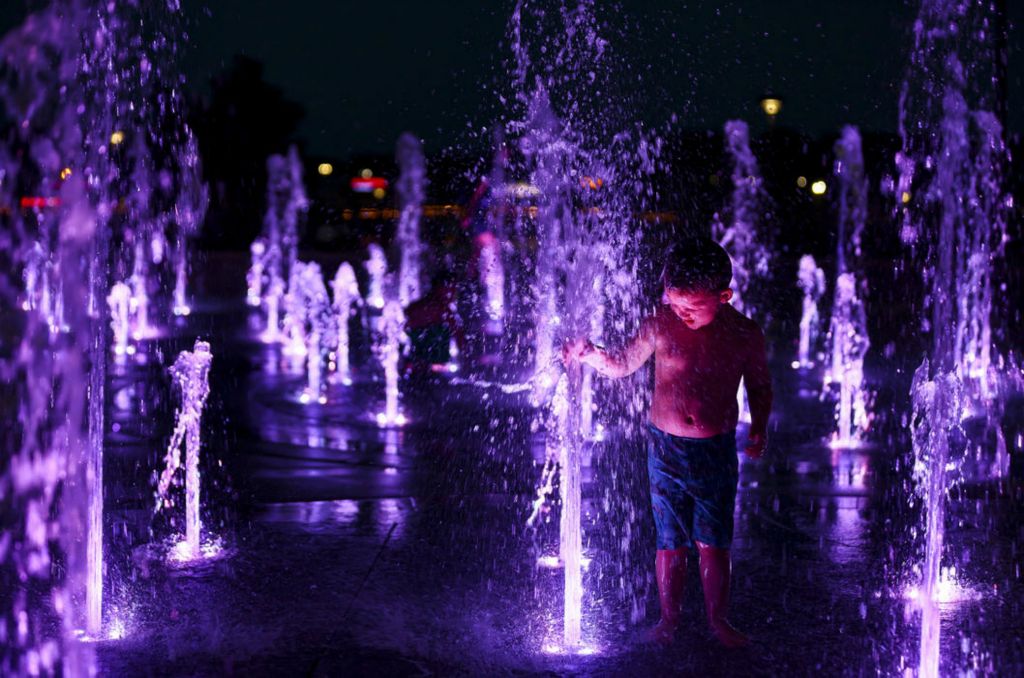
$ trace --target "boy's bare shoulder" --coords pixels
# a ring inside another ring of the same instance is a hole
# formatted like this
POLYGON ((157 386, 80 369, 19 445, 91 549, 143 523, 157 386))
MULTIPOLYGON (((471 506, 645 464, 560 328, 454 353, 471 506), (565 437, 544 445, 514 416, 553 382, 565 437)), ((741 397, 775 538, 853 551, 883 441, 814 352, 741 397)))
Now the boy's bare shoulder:
POLYGON ((740 312, 731 305, 726 304, 720 312, 730 328, 739 335, 752 340, 763 338, 764 334, 762 329, 757 322, 740 312))

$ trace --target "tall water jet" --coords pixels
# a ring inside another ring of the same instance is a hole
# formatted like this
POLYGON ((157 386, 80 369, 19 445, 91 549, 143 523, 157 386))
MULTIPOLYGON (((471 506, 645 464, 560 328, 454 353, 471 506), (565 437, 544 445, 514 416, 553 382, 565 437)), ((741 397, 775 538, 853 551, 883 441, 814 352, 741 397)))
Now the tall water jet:
POLYGON ((266 241, 262 238, 257 238, 250 244, 251 262, 246 277, 247 289, 246 302, 249 306, 258 307, 263 303, 266 248, 266 241))
POLYGON ((169 371, 181 398, 181 403, 175 414, 175 425, 165 457, 165 466, 160 475, 157 492, 157 510, 173 505, 169 495, 172 481, 176 472, 181 466, 181 445, 185 443, 185 542, 178 552, 185 560, 200 556, 201 523, 200 518, 200 481, 199 462, 201 447, 201 420, 204 407, 209 394, 209 371, 213 360, 209 343, 197 339, 192 351, 181 351, 169 371))
POLYGON ((858 295, 856 277, 850 272, 839 274, 836 283, 832 316, 828 337, 830 346, 829 367, 826 373, 826 385, 838 388, 836 411, 837 430, 831 444, 837 447, 852 447, 858 445, 869 423, 864 385, 864 359, 870 345, 866 333, 866 311, 858 295))
MULTIPOLYGON (((158 231, 162 242, 165 218, 157 207, 160 202, 155 196, 153 183, 155 172, 143 134, 134 134, 126 157, 134 162, 126 202, 125 246, 132 249, 132 272, 127 282, 132 289, 131 310, 133 316, 132 339, 140 340, 152 334, 149 324, 149 301, 151 265, 162 261, 163 255, 162 246, 154 253, 154 245, 158 231)), ((125 146, 125 131, 119 130, 111 134, 111 145, 115 148, 125 146)))
MULTIPOLYGON (((156 40, 143 42, 139 8, 120 4, 65 0, 28 16, 24 24, 0 40, 0 98, 5 138, 0 147, 0 203, 16 206, 24 195, 33 196, 33 207, 3 214, 4 285, 0 285, 0 311, 19 317, 17 348, 0 356, 0 372, 19 409, 3 428, 4 449, 11 453, 1 461, 0 491, 6 548, 0 550, 3 580, 23 583, 4 600, 2 674, 92 674, 90 653, 77 641, 80 631, 96 639, 102 635, 103 587, 103 412, 107 342, 105 303, 110 288, 111 222, 122 194, 121 170, 110 151, 125 111, 132 111, 132 123, 157 129, 144 92, 162 76, 154 56, 174 40, 159 22, 176 10, 155 7, 156 40), (30 285, 26 299, 21 298, 21 277, 30 285)), ((179 99, 170 96, 165 110, 175 116, 179 99)))
POLYGON ((546 90, 538 89, 530 103, 529 116, 529 132, 521 142, 523 152, 533 167, 531 183, 539 187, 542 195, 538 201, 537 232, 538 249, 535 265, 534 289, 535 301, 534 319, 535 347, 534 359, 536 380, 535 403, 542 401, 556 382, 550 375, 554 354, 555 333, 562 321, 558 308, 559 276, 559 264, 565 261, 566 254, 562 231, 563 223, 568 220, 571 207, 571 183, 568 176, 559 173, 572 160, 570 156, 571 146, 562 141, 560 126, 551 109, 546 90))
POLYGON ((400 410, 399 387, 399 363, 403 349, 409 343, 405 330, 405 316, 401 302, 397 298, 387 299, 382 312, 379 342, 376 348, 385 375, 385 406, 383 411, 377 414, 377 423, 382 426, 403 426, 406 422, 406 417, 400 410))
POLYGON ((504 137, 499 133, 495 133, 495 152, 490 173, 486 179, 487 191, 484 202, 481 208, 485 210, 484 218, 488 229, 477 238, 480 247, 479 256, 479 268, 480 282, 484 290, 485 306, 484 310, 487 318, 486 331, 492 334, 500 334, 506 313, 506 275, 504 257, 504 250, 507 239, 505 221, 507 209, 506 164, 508 160, 508 152, 504 144, 504 137))
POLYGON ((314 262, 304 263, 296 261, 295 270, 297 271, 296 290, 297 303, 304 309, 302 316, 305 326, 302 333, 305 338, 304 354, 306 358, 307 386, 301 397, 303 402, 316 401, 322 403, 327 402, 324 390, 324 356, 329 339, 335 330, 329 299, 320 266, 314 262))
POLYGON ((354 308, 362 302, 355 273, 350 263, 344 261, 339 267, 331 285, 333 298, 332 302, 336 326, 336 341, 334 354, 335 378, 344 385, 351 385, 349 325, 354 308))
MULTIPOLYGON (((561 325, 568 337, 583 331, 582 315, 587 312, 589 299, 580 296, 580 276, 574 274, 573 255, 578 256, 581 264, 587 257, 585 243, 586 231, 576 223, 572 211, 572 181, 566 169, 576 158, 571 157, 575 149, 564 139, 569 135, 551 109, 546 90, 538 88, 533 98, 529 112, 529 131, 522 141, 522 148, 533 168, 531 182, 540 188, 542 196, 538 201, 538 255, 535 287, 538 300, 536 315, 536 374, 546 374, 553 359, 554 332, 561 325), (560 290, 559 281, 564 270, 565 286, 560 290), (559 298, 564 295, 564 308, 559 308, 559 298)), ((564 571, 563 608, 563 641, 566 648, 575 649, 582 643, 582 536, 580 523, 582 494, 582 438, 580 408, 582 399, 582 365, 574 364, 559 383, 565 386, 565 395, 556 392, 557 400, 565 399, 564 405, 557 404, 559 428, 555 436, 559 446, 561 515, 560 520, 560 558, 564 571)), ((539 381, 540 395, 553 384, 545 384, 539 381)))
POLYGON ((911 66, 901 94, 900 123, 902 148, 897 156, 899 212, 902 239, 924 263, 925 281, 931 285, 926 302, 931 314, 921 322, 932 336, 933 369, 948 362, 965 379, 965 402, 990 400, 994 394, 992 379, 994 362, 991 322, 993 311, 993 265, 1001 257, 1007 237, 1007 215, 1013 200, 1002 184, 1007 155, 1002 125, 994 111, 998 106, 994 67, 999 10, 979 2, 954 2, 950 0, 923 0, 917 20, 911 66))
POLYGON ((303 286, 307 279, 305 275, 308 263, 296 261, 291 264, 289 272, 289 281, 283 298, 284 316, 282 324, 284 339, 283 354, 293 357, 302 357, 306 356, 309 310, 306 291, 303 286))
POLYGON ((941 619, 938 604, 938 591, 944 542, 946 503, 949 481, 948 468, 962 450, 962 444, 956 449, 952 448, 959 425, 962 406, 962 382, 955 373, 941 373, 935 378, 929 378, 929 362, 926 358, 915 372, 911 390, 913 413, 911 429, 915 459, 914 473, 917 493, 926 505, 925 525, 926 541, 919 596, 922 617, 918 676, 939 677, 941 619))
POLYGON ((266 309, 266 327, 260 336, 265 343, 275 343, 281 341, 284 336, 281 331, 281 323, 280 312, 282 303, 286 293, 284 280, 278 276, 272 275, 269 280, 267 293, 263 302, 266 309))
POLYGON ((58 330, 60 323, 54 302, 54 297, 59 295, 59 291, 55 290, 54 275, 54 266, 49 254, 44 250, 41 243, 36 241, 28 252, 24 263, 23 276, 24 300, 21 304, 22 310, 28 311, 32 310, 37 312, 47 319, 47 323, 54 332, 58 330))
POLYGON ((400 254, 398 286, 398 300, 404 308, 422 296, 422 259, 423 247, 420 234, 420 224, 426 185, 426 166, 420 141, 410 133, 404 133, 399 138, 396 148, 396 159, 401 173, 396 184, 400 212, 396 235, 396 241, 400 254))
POLYGON ((490 233, 482 239, 479 254, 479 264, 481 284, 485 292, 485 311, 490 331, 500 331, 501 324, 505 314, 505 273, 502 261, 501 244, 497 237, 490 233))
POLYGON ((858 445, 868 425, 867 398, 864 388, 864 359, 870 346, 867 328, 867 318, 861 293, 864 288, 862 256, 862 239, 868 213, 868 186, 865 172, 859 132, 854 126, 845 126, 835 146, 835 174, 838 181, 837 272, 828 339, 829 366, 825 373, 823 397, 837 389, 836 408, 837 429, 831 442, 835 446, 848 447, 858 445))
POLYGON ((282 304, 287 304, 293 278, 292 269, 296 264, 298 256, 299 224, 308 207, 308 200, 303 183, 302 165, 296 147, 291 147, 287 157, 275 154, 267 158, 267 188, 266 209, 261 237, 266 243, 261 268, 266 278, 266 295, 262 301, 267 311, 267 321, 263 336, 264 341, 276 341, 280 336, 279 327, 271 321, 271 316, 279 313, 282 304))
POLYGON ((284 217, 283 246, 285 259, 288 266, 293 265, 298 257, 298 247, 300 240, 300 227, 309 208, 309 202, 304 184, 302 164, 297 147, 293 145, 289 149, 287 158, 290 183, 290 193, 284 217))
MULTIPOLYGON (((534 525, 540 516, 544 506, 553 492, 555 479, 565 464, 563 453, 567 434, 568 394, 568 378, 562 374, 556 385, 553 395, 548 404, 547 417, 545 424, 545 461, 531 513, 526 522, 528 526, 534 525)), ((563 558, 562 549, 563 544, 560 538, 559 549, 559 559, 563 558)))
POLYGON ((385 303, 384 292, 384 283, 388 270, 388 263, 383 249, 378 243, 371 243, 368 247, 368 258, 364 265, 369 277, 369 285, 366 297, 367 302, 372 308, 382 309, 385 303))
POLYGON ((198 147, 190 130, 186 126, 183 131, 184 139, 175 150, 177 174, 175 184, 175 191, 173 211, 173 219, 176 225, 176 244, 173 251, 175 278, 173 297, 173 311, 176 316, 188 316, 192 309, 187 294, 187 280, 189 260, 189 240, 196 236, 203 222, 208 205, 208 190, 201 180, 202 173, 198 147))
POLYGON ((824 272, 817 264, 812 255, 806 254, 801 257, 799 264, 797 281, 799 289, 803 293, 801 318, 799 324, 799 338, 797 359, 794 364, 793 368, 808 368, 813 366, 812 353, 815 349, 820 328, 820 317, 818 303, 824 295, 826 288, 825 276, 824 272))
POLYGON ((895 187, 902 239, 909 247, 914 267, 922 271, 925 288, 920 328, 931 336, 930 359, 925 359, 916 373, 912 391, 917 492, 924 498, 924 554, 920 588, 924 593, 918 672, 920 676, 938 676, 940 668, 940 621, 935 599, 944 551, 944 515, 948 489, 959 480, 963 436, 954 435, 960 419, 976 410, 996 411, 992 337, 994 266, 1007 239, 1006 220, 1011 198, 1004 188, 1002 175, 1007 156, 1000 121, 993 112, 1002 109, 998 42, 1006 20, 998 4, 976 1, 922 0, 914 30, 915 41, 900 98, 901 149, 896 158, 898 179, 895 187))
POLYGON ((115 355, 123 356, 135 351, 129 344, 130 334, 130 324, 129 311, 131 296, 131 288, 123 282, 117 282, 111 286, 110 292, 107 298, 111 319, 110 325, 113 333, 113 347, 115 355))
MULTIPOLYGON (((731 256, 733 267, 733 279, 731 285, 733 292, 732 304, 737 310, 764 325, 764 319, 749 295, 750 291, 767 276, 770 259, 767 234, 765 230, 766 213, 769 203, 756 158, 751 150, 748 124, 740 119, 726 122, 724 130, 726 148, 732 161, 731 179, 733 190, 723 218, 716 214, 712 224, 712 236, 731 256)), ((750 415, 746 400, 745 384, 741 383, 737 397, 741 421, 750 421, 750 415)))
POLYGON ((723 216, 714 219, 712 236, 729 252, 733 265, 733 297, 731 303, 737 310, 752 317, 758 315, 758 310, 749 297, 749 292, 756 283, 767 275, 770 262, 770 254, 764 226, 765 212, 769 206, 757 160, 750 146, 748 123, 741 120, 733 120, 726 123, 724 129, 726 148, 732 161, 731 179, 733 186, 729 204, 723 216))
MULTIPOLYGON (((554 348, 556 341, 590 335, 592 314, 603 307, 609 340, 620 341, 633 334, 640 320, 637 283, 637 211, 653 194, 646 178, 654 169, 662 141, 643 131, 627 111, 632 111, 626 103, 609 99, 608 92, 621 91, 610 78, 617 64, 591 2, 584 2, 549 14, 545 8, 518 1, 510 23, 514 112, 505 126, 505 136, 522 151, 521 166, 509 169, 529 178, 530 220, 523 220, 524 236, 536 238, 537 250, 533 257, 534 403, 540 405, 558 393, 554 348), (594 280, 604 280, 600 289, 594 289, 594 280)), ((565 374, 565 431, 552 436, 560 445, 561 488, 560 551, 564 569, 562 651, 578 652, 585 649, 583 622, 582 530, 583 374, 578 363, 565 374)), ((610 416, 628 427, 640 398, 628 387, 643 388, 632 380, 610 393, 605 404, 610 416)))
POLYGON ((135 263, 132 274, 128 282, 131 289, 130 310, 132 318, 132 339, 141 340, 152 336, 153 330, 149 322, 148 259, 145 244, 138 241, 135 245, 135 263))
POLYGON ((261 264, 267 278, 266 287, 266 295, 263 302, 266 312, 266 325, 262 335, 264 341, 273 342, 281 339, 280 312, 288 287, 287 282, 292 262, 285 263, 285 247, 283 235, 285 224, 289 219, 289 207, 292 190, 291 185, 291 175, 284 157, 276 154, 268 157, 266 164, 267 177, 266 210, 264 215, 262 237, 266 242, 266 251, 261 264))

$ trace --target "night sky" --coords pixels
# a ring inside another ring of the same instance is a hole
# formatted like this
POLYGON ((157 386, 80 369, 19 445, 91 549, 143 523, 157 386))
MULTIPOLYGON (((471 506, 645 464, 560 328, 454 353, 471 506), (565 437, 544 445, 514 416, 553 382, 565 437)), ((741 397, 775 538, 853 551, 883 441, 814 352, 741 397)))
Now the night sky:
MULTIPOLYGON (((191 87, 204 91, 211 76, 222 71, 239 52, 265 63, 265 78, 307 109, 299 131, 309 153, 342 156, 360 152, 391 153, 397 135, 408 129, 424 138, 429 152, 461 141, 469 128, 488 124, 495 114, 494 86, 503 79, 504 37, 513 2, 479 2, 474 0, 359 2, 348 0, 220 0, 203 3, 184 0, 190 35, 184 66, 191 87)), ((853 121, 865 130, 895 131, 899 84, 903 75, 917 3, 894 0, 753 0, 738 2, 647 0, 624 3, 622 32, 610 38, 635 66, 647 68, 648 106, 637 114, 653 124, 663 124, 670 112, 678 113, 685 128, 719 127, 726 119, 739 117, 758 122, 757 98, 768 90, 786 98, 781 122, 817 136, 853 121)), ((1011 3, 1010 107, 1012 132, 1024 126, 1020 92, 1023 3, 1011 3)), ((0 31, 7 31, 24 13, 23 4, 10 0, 0 12, 0 31)))

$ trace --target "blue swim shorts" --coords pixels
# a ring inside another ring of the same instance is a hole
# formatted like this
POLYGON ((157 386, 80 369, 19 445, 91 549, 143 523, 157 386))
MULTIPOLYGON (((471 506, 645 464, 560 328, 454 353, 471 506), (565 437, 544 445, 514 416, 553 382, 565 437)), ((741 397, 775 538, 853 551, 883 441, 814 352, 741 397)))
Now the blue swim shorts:
POLYGON ((649 424, 648 465, 652 506, 657 534, 658 550, 692 547, 694 541, 721 548, 730 548, 734 526, 733 516, 738 479, 738 460, 734 431, 703 439, 674 436, 649 424))

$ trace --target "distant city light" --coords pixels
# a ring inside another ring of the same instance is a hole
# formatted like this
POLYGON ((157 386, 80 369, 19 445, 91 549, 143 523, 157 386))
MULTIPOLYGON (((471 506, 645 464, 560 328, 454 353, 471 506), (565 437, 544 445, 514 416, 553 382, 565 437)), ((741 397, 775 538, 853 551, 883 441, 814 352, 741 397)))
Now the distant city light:
POLYGON ((124 141, 125 135, 123 131, 118 130, 113 132, 110 137, 110 143, 115 146, 119 145, 124 141))
POLYGON ((369 179, 373 177, 373 173, 371 169, 365 167, 360 173, 361 178, 365 179, 369 179))
POLYGON ((60 205, 60 199, 56 197, 25 196, 20 199, 20 206, 26 209, 50 207, 55 207, 60 205))
POLYGON ((380 200, 384 198, 386 194, 385 189, 381 187, 373 188, 372 194, 375 199, 380 200))
POLYGON ((811 185, 811 192, 815 195, 820 196, 825 194, 827 190, 827 183, 823 180, 816 180, 811 185))
POLYGON ((332 164, 324 162, 318 165, 317 169, 318 173, 322 176, 329 176, 333 173, 334 169, 332 164))
POLYGON ((355 177, 350 180, 350 186, 353 191, 359 193, 372 193, 378 189, 386 189, 388 185, 387 180, 382 177, 355 177))
POLYGON ((776 116, 782 110, 782 103, 781 99, 771 97, 767 97, 760 100, 761 107, 764 113, 770 117, 776 116))
POLYGON ((911 194, 908 192, 904 191, 901 195, 901 201, 904 205, 905 204, 909 203, 911 199, 911 194))
POLYGON ((540 189, 534 185, 524 182, 518 182, 507 185, 505 188, 507 194, 515 198, 523 198, 536 196, 540 194, 540 189))
POLYGON ((796 183, 799 188, 805 188, 807 185, 807 178, 804 176, 797 176, 796 183))
POLYGON ((60 178, 65 181, 70 175, 71 177, 72 172, 71 168, 65 166, 60 173, 60 178))

